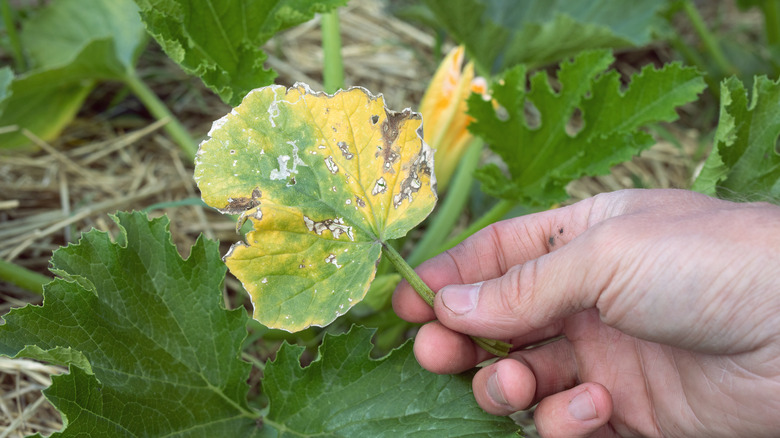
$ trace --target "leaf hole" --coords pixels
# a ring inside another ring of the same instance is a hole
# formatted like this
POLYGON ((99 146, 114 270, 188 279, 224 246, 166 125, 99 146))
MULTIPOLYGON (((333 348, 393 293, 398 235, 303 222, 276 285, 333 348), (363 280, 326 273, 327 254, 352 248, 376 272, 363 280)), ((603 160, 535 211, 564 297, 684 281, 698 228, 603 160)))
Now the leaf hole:
POLYGON ((541 126, 542 122, 541 113, 534 103, 527 99, 524 104, 524 109, 523 113, 526 125, 529 129, 533 130, 537 129, 541 126))
POLYGON ((372 115, 371 118, 371 123, 375 125, 376 124, 377 124, 379 120, 379 116, 377 115, 372 115))
POLYGON ((565 127, 566 133, 571 137, 576 137, 579 132, 583 129, 584 125, 584 121, 582 116, 582 112, 579 108, 575 108, 567 123, 565 127))

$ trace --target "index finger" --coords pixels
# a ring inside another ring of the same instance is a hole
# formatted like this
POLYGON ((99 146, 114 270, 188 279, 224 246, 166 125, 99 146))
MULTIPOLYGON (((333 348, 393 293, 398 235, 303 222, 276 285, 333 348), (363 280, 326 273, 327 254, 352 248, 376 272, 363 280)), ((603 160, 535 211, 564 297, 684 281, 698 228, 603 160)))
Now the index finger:
MULTIPOLYGON (((564 245, 588 228, 588 217, 595 197, 570 206, 497 222, 481 230, 451 249, 421 264, 416 270, 424 282, 435 292, 448 285, 457 284, 471 284, 503 276, 511 267, 542 256, 564 245)), ((435 319, 434 312, 418 295, 406 281, 402 281, 395 290, 393 297, 393 306, 399 317, 411 322, 425 322, 435 319)))

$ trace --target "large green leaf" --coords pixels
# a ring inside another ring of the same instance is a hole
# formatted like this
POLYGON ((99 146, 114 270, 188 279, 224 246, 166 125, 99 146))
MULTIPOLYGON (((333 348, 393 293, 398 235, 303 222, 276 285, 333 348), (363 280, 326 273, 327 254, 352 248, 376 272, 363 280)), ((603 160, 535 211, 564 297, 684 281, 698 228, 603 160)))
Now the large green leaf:
POLYGON ((780 81, 772 81, 762 76, 754 79, 752 96, 749 96, 744 86, 738 79, 733 77, 723 81, 721 85, 721 97, 720 118, 713 145, 713 149, 693 187, 697 191, 726 198, 760 200, 771 199, 775 200, 780 199, 780 152, 777 145, 780 134, 780 81))
POLYGON ((333 336, 327 335, 320 349, 320 358, 305 368, 300 367, 300 358, 303 348, 285 344, 278 352, 275 360, 266 365, 263 382, 264 393, 269 397, 270 409, 263 422, 268 426, 277 428, 279 438, 310 436, 333 437, 450 437, 517 437, 519 427, 508 418, 488 415, 474 403, 471 388, 471 375, 434 375, 421 368, 414 359, 412 344, 408 342, 390 355, 378 360, 369 359, 373 330, 355 327, 347 335, 333 336))
POLYGON ((54 252, 51 269, 60 277, 45 286, 43 306, 29 306, 9 312, 0 326, 0 355, 26 357, 69 366, 69 373, 54 377, 45 395, 63 415, 64 430, 52 436, 137 437, 272 437, 317 435, 323 437, 402 436, 511 436, 517 428, 511 420, 488 415, 477 406, 471 393, 470 376, 435 375, 422 369, 414 358, 411 342, 378 361, 369 358, 371 330, 356 328, 342 336, 325 336, 318 359, 305 369, 300 367, 301 348, 285 345, 266 367, 263 386, 269 405, 264 413, 252 410, 247 403, 249 365, 240 359, 248 318, 244 309, 224 310, 222 292, 225 270, 215 242, 199 238, 184 261, 172 243, 167 217, 149 221, 142 213, 119 213, 115 219, 121 228, 113 243, 107 234, 95 231, 85 234, 79 243, 54 252))
POLYGON ((546 72, 539 72, 530 77, 530 89, 526 92, 526 68, 519 66, 507 72, 492 85, 493 103, 473 94, 469 101, 469 113, 477 119, 468 128, 488 142, 491 148, 501 156, 508 168, 509 177, 494 164, 478 170, 477 175, 483 183, 483 190, 491 195, 532 205, 548 205, 566 199, 565 185, 580 176, 608 173, 611 166, 626 160, 653 143, 652 137, 638 128, 646 124, 661 121, 672 121, 677 118, 676 107, 693 100, 706 86, 696 70, 675 64, 669 64, 658 70, 649 65, 632 77, 629 86, 622 90, 619 73, 613 70, 604 72, 614 59, 608 51, 589 51, 561 64, 557 76, 557 90, 552 87, 546 72), (575 119, 575 110, 579 110, 580 120, 575 119))
POLYGON ((240 279, 253 298, 255 319, 270 327, 296 331, 314 325, 327 325, 363 298, 375 273, 383 242, 403 236, 429 214, 436 202, 432 150, 421 141, 421 118, 407 109, 401 113, 386 110, 382 96, 374 97, 361 87, 339 92, 333 96, 313 92, 304 84, 291 88, 272 86, 253 91, 230 114, 215 122, 208 140, 201 144, 196 161, 195 176, 205 202, 225 213, 240 214, 253 222, 255 229, 246 236, 246 243, 235 244, 225 259, 231 272, 240 279))
POLYGON ((498 72, 521 63, 533 67, 555 62, 587 49, 606 48, 620 48, 645 45, 651 41, 652 24, 659 9, 666 3, 658 0, 637 0, 629 2, 622 0, 573 1, 567 0, 531 0, 517 1, 495 0, 427 0, 426 4, 434 13, 443 27, 459 42, 465 45, 469 54, 484 71, 498 72))
POLYGON ((21 38, 33 64, 32 70, 16 77, 10 87, 12 94, 6 97, 0 106, 0 126, 17 126, 16 130, 0 135, 0 149, 29 145, 29 140, 22 132, 22 128, 45 140, 54 139, 72 119, 97 81, 122 79, 132 71, 135 60, 145 40, 145 30, 132 0, 57 0, 41 10, 23 26, 21 38))
POLYGON ((276 73, 263 68, 263 64, 267 57, 260 47, 277 32, 309 20, 318 12, 324 12, 345 4, 347 0, 227 0, 223 1, 203 0, 136 0, 149 31, 172 59, 181 65, 184 70, 199 77, 228 104, 235 106, 252 89, 272 83, 276 73))
POLYGON ((246 312, 242 309, 225 311, 220 291, 226 269, 220 261, 216 242, 200 240, 192 247, 188 260, 182 260, 171 240, 166 217, 149 222, 141 213, 118 213, 116 220, 122 229, 114 244, 105 233, 93 231, 84 235, 79 243, 56 251, 52 259, 53 270, 60 278, 46 286, 43 307, 29 305, 9 313, 0 329, 0 354, 25 356, 70 365, 70 373, 55 379, 47 395, 66 418, 66 437, 84 433, 90 436, 208 436, 247 435, 257 427, 246 401, 249 364, 240 360, 241 345, 246 335, 246 312))

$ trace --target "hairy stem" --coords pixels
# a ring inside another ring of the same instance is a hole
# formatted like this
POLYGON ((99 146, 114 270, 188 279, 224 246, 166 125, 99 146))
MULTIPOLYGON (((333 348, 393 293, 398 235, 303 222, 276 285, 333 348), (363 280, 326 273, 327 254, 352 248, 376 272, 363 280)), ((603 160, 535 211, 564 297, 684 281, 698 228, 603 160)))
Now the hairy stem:
POLYGON ((438 254, 437 250, 441 247, 446 238, 452 231, 469 197, 471 185, 473 181, 473 174, 479 163, 479 159, 483 146, 482 140, 475 139, 465 152, 442 203, 427 228, 422 238, 416 245, 408 259, 408 263, 412 266, 417 266, 425 260, 438 254))
POLYGON ((694 29, 701 40, 706 50, 710 55, 720 71, 720 75, 725 76, 731 74, 735 74, 737 70, 727 59, 717 41, 715 37, 707 27, 702 17, 691 0, 684 0, 682 3, 683 10, 692 24, 694 29))
POLYGON ((27 269, 19 265, 0 259, 0 279, 16 285, 24 289, 37 294, 43 294, 43 285, 52 281, 52 278, 27 269))
POLYGON ((333 93, 344 87, 344 70, 341 50, 342 46, 340 32, 338 9, 322 14, 321 20, 322 30, 322 39, 324 63, 323 70, 323 84, 327 93, 333 93))
POLYGON ((159 98, 134 72, 129 72, 124 79, 124 82, 141 101, 154 117, 160 120, 168 119, 164 127, 166 131, 181 148, 190 159, 194 160, 198 148, 196 143, 187 130, 159 98))
MULTIPOLYGON (((383 243, 382 245, 383 253, 392 263, 398 271, 412 286, 422 299, 432 307, 434 303, 434 293, 397 251, 390 245, 383 243)), ((488 352, 494 355, 503 357, 507 356, 512 346, 511 344, 501 341, 472 336, 471 339, 479 346, 488 352)))

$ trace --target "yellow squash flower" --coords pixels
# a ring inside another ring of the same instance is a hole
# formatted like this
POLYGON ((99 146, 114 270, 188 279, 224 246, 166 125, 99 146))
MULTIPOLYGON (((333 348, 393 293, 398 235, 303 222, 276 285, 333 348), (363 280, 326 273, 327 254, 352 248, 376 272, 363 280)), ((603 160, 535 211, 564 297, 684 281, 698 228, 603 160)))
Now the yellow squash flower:
POLYGON ((449 52, 438 68, 427 89, 421 103, 420 110, 423 116, 425 141, 435 150, 434 162, 438 188, 441 193, 445 190, 463 154, 473 139, 473 135, 466 128, 473 118, 467 115, 467 99, 473 91, 485 95, 487 86, 483 78, 474 76, 474 66, 470 61, 463 69, 464 47, 460 46, 449 52))

